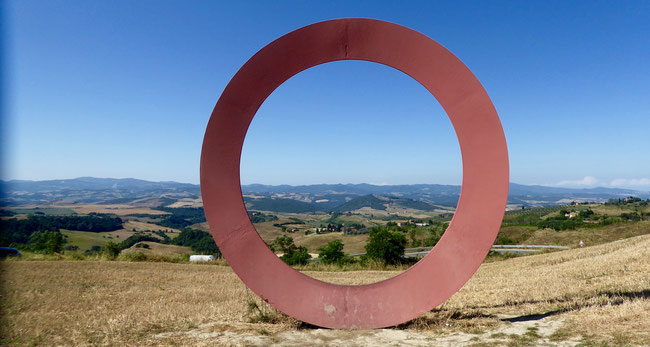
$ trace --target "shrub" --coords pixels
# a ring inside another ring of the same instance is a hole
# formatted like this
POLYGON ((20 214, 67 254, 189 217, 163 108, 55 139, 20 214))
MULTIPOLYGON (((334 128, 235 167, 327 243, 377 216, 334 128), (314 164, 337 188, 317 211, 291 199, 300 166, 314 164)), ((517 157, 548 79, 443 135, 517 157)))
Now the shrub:
POLYGON ((255 300, 250 294, 247 290, 247 308, 246 317, 249 323, 270 323, 272 324, 279 323, 284 320, 288 320, 287 316, 279 312, 272 307, 266 303, 255 300))
POLYGON ((293 251, 284 254, 281 258, 284 261, 289 265, 303 265, 307 263, 311 259, 311 255, 308 252, 307 248, 303 246, 299 246, 301 247, 296 247, 293 251))
POLYGON ((29 244, 31 249, 35 252, 48 254, 57 253, 61 253, 63 249, 63 245, 64 241, 61 232, 45 231, 43 232, 36 232, 32 233, 29 239, 29 244))
POLYGON ((370 235, 366 244, 366 257, 372 259, 382 260, 388 265, 393 265, 400 264, 404 259, 404 249, 406 246, 406 237, 401 232, 389 231, 380 227, 378 228, 374 228, 370 231, 370 235))
POLYGON ((272 242, 269 246, 274 252, 288 253, 292 251, 296 247, 294 243, 293 238, 289 236, 280 236, 275 239, 272 242))
POLYGON ((127 252, 129 253, 124 253, 121 257, 120 255, 121 260, 131 261, 136 262, 142 262, 147 261, 150 259, 149 258, 145 253, 141 252, 127 252))
POLYGON ((103 250, 106 256, 110 259, 115 259, 120 253, 122 249, 119 244, 110 241, 105 244, 103 250))
POLYGON ((504 232, 499 231, 497 235, 497 237, 495 241, 495 244, 500 245, 514 245, 518 243, 516 242, 503 233, 504 232))
POLYGON ((371 230, 368 241, 365 247, 366 251, 366 257, 372 259, 383 260, 388 265, 393 265, 400 264, 403 260, 404 251, 406 243, 406 239, 403 233, 397 232, 391 232, 383 228, 379 227, 371 230))
POLYGON ((592 217, 595 215, 594 211, 590 209, 585 210, 581 211, 580 210, 578 217, 586 219, 592 217))
POLYGON ((319 258, 324 262, 329 264, 334 263, 338 263, 342 261, 345 255, 343 251, 344 245, 341 240, 335 240, 330 242, 324 246, 319 248, 319 258))
POLYGON ((70 255, 70 259, 73 260, 85 260, 85 258, 81 253, 77 252, 72 252, 70 255))
POLYGON ((298 247, 294 244, 293 238, 289 236, 279 236, 271 243, 270 248, 275 252, 280 252, 284 253, 280 258, 284 261, 289 265, 293 265, 306 264, 311 257, 306 247, 302 246, 298 247))

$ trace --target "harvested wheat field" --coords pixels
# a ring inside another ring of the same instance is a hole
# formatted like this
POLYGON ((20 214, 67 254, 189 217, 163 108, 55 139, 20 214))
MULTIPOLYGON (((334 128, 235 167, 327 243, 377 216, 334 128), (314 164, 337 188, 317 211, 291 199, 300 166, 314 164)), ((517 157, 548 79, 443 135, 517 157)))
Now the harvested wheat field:
MULTIPOLYGON (((510 259, 483 265, 465 287, 440 307, 418 319, 390 329, 351 331, 320 329, 302 324, 271 309, 247 289, 228 266, 96 261, 5 261, 0 263, 2 271, 2 340, 6 344, 63 345, 296 345, 443 345, 515 346, 538 345, 650 345, 650 234, 587 248, 510 259)), ((350 272, 313 272, 308 275, 327 281, 344 284, 363 284, 394 276, 395 272, 379 271, 350 272)))

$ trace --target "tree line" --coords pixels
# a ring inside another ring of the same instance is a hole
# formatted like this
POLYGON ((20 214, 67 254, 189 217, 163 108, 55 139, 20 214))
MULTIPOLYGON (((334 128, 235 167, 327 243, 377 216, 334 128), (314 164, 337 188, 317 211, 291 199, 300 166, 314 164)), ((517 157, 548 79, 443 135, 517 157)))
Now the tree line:
POLYGON ((141 242, 154 242, 164 244, 176 245, 189 247, 195 252, 200 254, 213 255, 217 257, 221 257, 221 252, 215 243, 212 237, 208 232, 186 228, 182 230, 176 238, 172 239, 162 231, 157 231, 137 232, 120 243, 114 243, 110 242, 103 248, 108 249, 116 256, 123 250, 131 247, 141 242), (149 232, 162 236, 160 238, 147 234, 149 232))
POLYGON ((159 207, 157 210, 168 212, 168 215, 158 216, 162 219, 152 222, 155 224, 166 227, 177 229, 182 229, 190 226, 194 224, 206 222, 204 211, 203 207, 191 208, 193 207, 181 207, 177 208, 159 207))
POLYGON ((108 215, 92 213, 86 216, 52 216, 30 215, 25 219, 18 219, 14 218, 5 220, 0 220, 0 246, 28 249, 35 251, 59 252, 65 242, 63 235, 60 233, 60 229, 87 231, 90 232, 105 232, 123 229, 123 222, 121 218, 108 215))
MULTIPOLYGON (((355 262, 357 261, 364 262, 368 260, 377 260, 382 262, 387 265, 396 265, 401 264, 407 261, 404 257, 404 251, 407 244, 407 240, 404 232, 398 231, 392 231, 385 227, 375 227, 370 229, 368 241, 365 246, 366 254, 357 260, 344 253, 344 243, 340 240, 334 240, 323 246, 318 249, 321 261, 328 264, 336 264, 341 265, 355 262)), ((289 265, 303 265, 308 263, 311 257, 306 247, 302 246, 296 246, 292 237, 284 235, 276 238, 271 243, 267 244, 272 251, 276 253, 283 253, 279 258, 289 265)))

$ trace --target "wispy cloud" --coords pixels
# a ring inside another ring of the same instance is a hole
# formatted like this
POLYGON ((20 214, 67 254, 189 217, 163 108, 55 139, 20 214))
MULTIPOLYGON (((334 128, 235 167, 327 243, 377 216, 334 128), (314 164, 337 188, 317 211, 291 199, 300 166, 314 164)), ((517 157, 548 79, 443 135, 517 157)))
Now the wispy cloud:
POLYGON ((575 187, 594 187, 598 186, 605 187, 628 188, 650 188, 650 178, 617 178, 610 180, 602 180, 592 176, 585 176, 584 178, 576 180, 563 180, 550 186, 575 187))
POLYGON ((582 179, 578 180, 564 180, 559 182, 554 185, 558 186, 585 186, 585 187, 597 185, 600 181, 596 178, 592 176, 586 176, 582 179))

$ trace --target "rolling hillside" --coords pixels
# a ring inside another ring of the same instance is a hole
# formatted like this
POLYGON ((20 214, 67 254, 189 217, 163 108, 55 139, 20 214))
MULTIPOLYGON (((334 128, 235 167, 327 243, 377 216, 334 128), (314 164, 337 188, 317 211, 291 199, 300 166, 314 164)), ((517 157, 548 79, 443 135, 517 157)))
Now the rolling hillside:
POLYGON ((436 207, 426 202, 409 199, 369 195, 365 195, 353 199, 333 209, 332 212, 348 212, 360 209, 366 207, 376 210, 385 210, 389 207, 398 208, 407 208, 425 211, 433 211, 436 207))
MULTIPOLYGON (((0 181, 0 206, 11 206, 55 204, 126 204, 134 206, 152 207, 169 206, 177 203, 197 207, 200 203, 200 186, 192 184, 172 182, 152 182, 143 180, 82 177, 74 179, 39 181, 0 181)), ((370 195, 412 200, 412 202, 400 202, 401 206, 421 210, 429 209, 429 205, 456 206, 461 187, 457 185, 424 184, 404 185, 338 184, 325 184, 294 186, 286 185, 273 186, 257 184, 242 185, 242 192, 246 196, 253 209, 276 211, 293 211, 308 212, 341 210, 340 206, 358 198, 370 195), (279 199, 289 199, 297 202, 273 201, 279 199)), ((575 189, 516 184, 511 182, 508 202, 512 205, 531 207, 564 204, 574 201, 586 201, 599 202, 631 196, 636 196, 645 199, 650 198, 650 192, 609 188, 575 189)))

